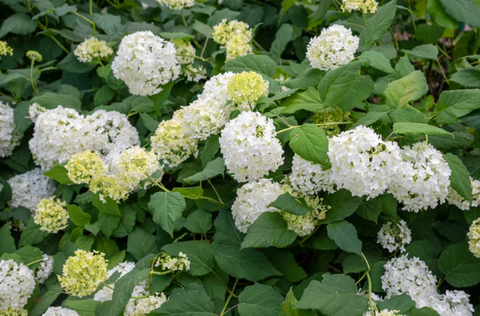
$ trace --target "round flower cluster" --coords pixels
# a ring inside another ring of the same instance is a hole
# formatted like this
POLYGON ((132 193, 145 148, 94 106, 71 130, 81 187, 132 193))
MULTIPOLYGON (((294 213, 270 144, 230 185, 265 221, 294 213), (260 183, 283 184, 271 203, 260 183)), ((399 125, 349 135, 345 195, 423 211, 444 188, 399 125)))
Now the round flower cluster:
POLYGON ((41 316, 79 316, 79 314, 74 310, 66 308, 61 307, 57 306, 59 307, 49 307, 45 313, 41 316))
POLYGON ((202 99, 215 99, 220 103, 226 105, 228 101, 231 101, 230 96, 228 90, 229 83, 231 78, 236 75, 232 72, 227 72, 225 73, 216 75, 206 82, 202 94, 197 98, 202 99))
POLYGON ((14 208, 21 206, 34 211, 39 203, 42 199, 51 197, 55 190, 55 186, 52 180, 42 174, 41 169, 37 168, 24 173, 16 175, 7 181, 12 190, 12 194, 11 207, 14 208))
POLYGON ((14 111, 9 105, 4 103, 0 101, 0 157, 7 157, 11 155, 13 150, 20 142, 22 135, 19 133, 15 132, 16 126, 14 122, 14 111))
POLYGON ((155 267, 160 267, 161 270, 166 271, 186 271, 190 270, 190 262, 186 254, 179 252, 177 258, 171 256, 165 253, 161 253, 157 258, 155 262, 155 267))
POLYGON ((194 62, 196 53, 195 49, 191 43, 191 42, 180 39, 181 40, 176 40, 173 42, 175 47, 176 53, 177 62, 181 65, 183 66, 184 65, 191 64, 194 62))
POLYGON ((375 133, 373 129, 363 126, 359 126, 352 130, 346 131, 334 137, 330 138, 328 154, 332 167, 331 181, 339 188, 343 188, 348 190, 355 196, 367 196, 367 198, 373 198, 385 192, 389 187, 391 176, 395 174, 401 161, 400 149, 396 143, 382 141, 380 136, 375 133))
POLYGON ((129 122, 127 116, 115 111, 109 111, 99 110, 86 117, 80 114, 73 109, 65 108, 60 106, 51 110, 41 110, 36 104, 30 108, 35 116, 34 134, 28 145, 37 163, 44 169, 48 169, 58 163, 62 163, 67 161, 75 154, 83 152, 87 150, 97 151, 104 155, 112 151, 120 151, 139 144, 139 139, 137 131, 129 122))
POLYGON ((69 294, 80 297, 92 294, 100 284, 108 279, 107 261, 104 258, 104 254, 96 252, 87 252, 83 250, 76 250, 75 255, 67 259, 63 267, 63 275, 58 277, 60 284, 65 291, 69 294))
POLYGON ((164 6, 166 6, 173 10, 181 10, 185 8, 189 8, 193 6, 194 6, 195 2, 194 0, 156 0, 158 3, 164 6))
POLYGON ((439 295, 433 300, 430 306, 432 308, 442 316, 469 316, 473 315, 474 309, 472 305, 469 301, 469 295, 463 291, 454 290, 452 291, 447 290, 444 295, 439 295))
POLYGON ((32 294, 35 287, 35 280, 33 271, 23 264, 19 264, 10 259, 11 260, 0 260, 0 311, 5 310, 10 308, 14 310, 22 309, 26 305, 29 298, 32 294))
POLYGON ((377 242, 385 249, 392 253, 398 250, 401 252, 405 252, 405 246, 409 244, 412 239, 411 235, 411 231, 404 220, 400 220, 396 225, 391 222, 388 222, 383 225, 377 235, 377 242))
MULTIPOLYGON (((397 310, 391 310, 383 309, 385 310, 375 312, 375 316, 406 316, 402 314, 397 310)), ((371 311, 368 311, 368 312, 363 315, 365 316, 372 316, 371 311)))
POLYGON ((197 140, 187 135, 184 131, 181 120, 177 119, 170 119, 172 120, 167 120, 160 123, 154 135, 151 139, 151 145, 152 149, 163 164, 169 165, 171 167, 176 167, 191 156, 197 156, 198 152, 197 144, 197 140))
POLYGON ((478 218, 472 223, 467 234, 468 238, 469 245, 469 249, 470 251, 475 257, 480 258, 480 218, 478 218))
POLYGON ((43 57, 42 56, 38 51, 31 50, 26 52, 26 56, 33 62, 41 62, 43 61, 43 57))
POLYGON ((0 56, 6 56, 8 55, 12 56, 13 54, 13 49, 9 46, 7 42, 3 41, 0 41, 0 56))
POLYGON ((390 173, 391 181, 389 192, 400 202, 404 205, 403 210, 417 212, 422 209, 430 208, 435 208, 439 203, 444 204, 449 192, 451 171, 441 152, 436 149, 431 145, 426 143, 416 143, 410 148, 408 147, 401 150, 402 161, 394 172, 390 173))
POLYGON ((122 152, 115 166, 115 174, 127 188, 128 191, 134 191, 140 182, 153 174, 157 171, 161 170, 161 166, 159 165, 158 160, 154 152, 148 152, 144 149, 138 146, 134 146, 122 152))
POLYGON ((149 291, 147 288, 147 281, 145 280, 134 288, 132 293, 132 297, 141 297, 148 296, 141 299, 130 299, 125 309, 124 316, 129 316, 148 315, 152 311, 158 308, 167 301, 167 299, 164 293, 150 295, 149 291))
POLYGON ((322 30, 320 36, 312 38, 307 48, 307 57, 310 62, 310 65, 314 68, 325 70, 331 70, 347 64, 353 59, 359 44, 359 38, 353 35, 350 29, 348 29, 341 25, 333 25, 326 29, 322 30))
POLYGON ((467 201, 462 197, 451 187, 449 189, 449 193, 447 197, 447 202, 457 207, 462 210, 470 210, 470 207, 476 207, 480 205, 480 181, 474 179, 470 177, 470 180, 472 188, 472 202, 467 201))
POLYGON ((251 111, 255 106, 255 102, 262 96, 267 96, 269 84, 261 75, 255 72, 251 71, 249 72, 243 72, 232 76, 228 84, 228 93, 230 98, 238 108, 239 110, 244 111, 251 111))
POLYGON ((0 311, 0 315, 3 316, 28 316, 28 311, 25 309, 17 309, 7 308, 9 309, 1 310, 0 311))
POLYGON ((372 14, 376 12, 378 7, 378 3, 374 0, 343 0, 342 7, 341 7, 343 12, 360 11, 361 11, 365 14, 369 13, 373 13, 372 14))
POLYGON ((66 208, 66 203, 52 197, 49 199, 42 199, 39 203, 36 209, 34 218, 34 222, 39 225, 41 231, 45 231, 51 233, 57 233, 62 230, 68 227, 68 219, 69 217, 66 208))
POLYGON ((225 160, 225 165, 234 178, 239 182, 253 181, 261 178, 266 175, 271 171, 275 171, 283 162, 282 156, 284 152, 280 143, 276 136, 275 127, 272 120, 263 116, 257 112, 248 112, 242 113, 237 117, 226 124, 222 132, 219 140, 220 148, 225 160))
POLYGON ((69 178, 73 183, 80 184, 89 184, 93 178, 97 176, 106 174, 106 168, 100 156, 96 152, 88 151, 84 151, 84 152, 73 155, 65 166, 68 172, 67 174, 69 178))
POLYGON ((331 176, 332 170, 330 169, 326 170, 320 165, 306 160, 295 154, 293 158, 292 168, 292 172, 289 178, 294 189, 306 195, 313 195, 318 193, 321 191, 326 191, 330 193, 334 193, 334 186, 331 180, 331 176))
POLYGON ((213 27, 214 32, 213 33, 214 41, 226 48, 226 59, 229 60, 235 59, 235 58, 240 56, 244 56, 251 53, 252 49, 249 43, 252 39, 252 31, 246 23, 235 20, 227 22, 224 18, 221 23, 213 27))
POLYGON ((269 205, 275 201, 283 192, 280 184, 276 183, 269 179, 259 179, 261 180, 247 183, 237 190, 237 197, 232 206, 232 214, 237 228, 241 233, 246 233, 249 226, 264 212, 278 212, 279 210, 274 207, 269 207, 269 205))
POLYGON ((77 47, 74 51, 74 54, 80 62, 86 63, 91 62, 96 59, 100 60, 104 59, 113 54, 113 50, 109 47, 105 41, 99 40, 95 37, 91 37, 90 39, 85 40, 80 44, 77 47))
POLYGON ((177 61, 175 48, 173 43, 165 41, 160 37, 156 36, 150 31, 141 31, 125 36, 122 40, 112 65, 112 70, 115 77, 124 81, 128 87, 131 94, 136 95, 155 95, 163 90, 160 86, 178 78, 180 71, 180 66, 177 61))
POLYGON ((40 266, 36 272, 35 277, 38 282, 38 283, 42 284, 49 278, 53 271, 53 267, 54 261, 53 257, 50 256, 46 254, 43 254, 42 257, 43 260, 40 262, 40 266))

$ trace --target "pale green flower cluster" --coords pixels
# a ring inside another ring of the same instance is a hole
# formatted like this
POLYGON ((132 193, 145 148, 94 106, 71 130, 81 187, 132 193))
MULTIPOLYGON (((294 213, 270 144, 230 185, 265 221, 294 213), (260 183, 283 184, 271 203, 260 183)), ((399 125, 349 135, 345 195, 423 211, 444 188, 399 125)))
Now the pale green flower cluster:
POLYGON ((228 94, 231 99, 237 106, 240 110, 245 111, 253 110, 255 106, 255 102, 262 96, 267 96, 269 84, 261 75, 255 72, 252 71, 248 72, 244 72, 234 75, 230 80, 228 84, 228 94))
POLYGON ((161 253, 157 258, 155 263, 155 267, 160 267, 161 270, 166 271, 188 271, 190 268, 190 262, 186 254, 179 252, 178 257, 173 257, 165 253, 161 253))
POLYGON ((42 62, 43 58, 41 54, 40 53, 36 51, 30 50, 31 51, 27 51, 26 56, 33 62, 42 62))
POLYGON ((28 311, 25 309, 12 309, 10 306, 8 309, 0 310, 0 316, 26 316, 28 315, 28 311))
POLYGON ((7 42, 3 41, 0 41, 0 56, 4 56, 8 55, 12 56, 13 54, 13 49, 9 46, 7 42))
POLYGON ((150 176, 161 169, 156 156, 153 151, 148 152, 144 149, 138 146, 134 146, 122 152, 120 158, 115 167, 115 174, 118 179, 125 184, 129 191, 133 191, 138 186, 139 182, 150 176))
POLYGON ((475 257, 480 258, 480 218, 476 219, 471 225, 467 234, 469 241, 469 249, 470 251, 475 257))
POLYGON ((378 7, 378 3, 374 0, 343 0, 342 9, 343 12, 348 11, 346 12, 357 11, 361 11, 365 14, 368 13, 372 13, 372 14, 376 12, 378 7))
POLYGON ((95 152, 89 151, 84 151, 84 152, 73 155, 68 162, 65 167, 68 172, 67 174, 71 181, 76 184, 89 184, 94 177, 106 174, 106 168, 102 160, 99 155, 95 152))
POLYGON ((40 226, 40 230, 45 231, 51 233, 57 233, 62 230, 68 227, 68 219, 69 217, 66 208, 66 203, 58 199, 52 197, 48 199, 43 198, 38 204, 35 212, 34 221, 36 224, 40 226))
POLYGON ((61 286, 67 293, 76 296, 81 297, 92 294, 100 284, 108 279, 107 261, 104 257, 104 253, 92 252, 88 252, 84 250, 76 250, 74 256, 68 258, 63 267, 63 275, 58 277, 61 286))
POLYGON ((113 50, 109 47, 105 41, 99 40, 95 37, 91 37, 90 39, 85 40, 80 44, 77 47, 74 51, 74 54, 80 62, 86 63, 91 62, 96 59, 104 59, 113 54, 113 50))
MULTIPOLYGON (((340 122, 344 120, 344 116, 341 110, 337 108, 329 112, 323 113, 317 113, 312 116, 312 120, 314 124, 323 124, 327 123, 340 122)), ((338 125, 319 125, 319 127, 323 129, 328 137, 337 136, 341 131, 338 125)))
POLYGON ((166 6, 173 10, 181 10, 185 8, 189 8, 193 6, 194 6, 195 2, 194 0, 156 0, 158 3, 164 6, 166 6))
POLYGON ((214 27, 213 38, 214 36, 214 41, 226 48, 226 59, 229 60, 235 59, 235 58, 240 56, 244 56, 252 52, 252 48, 250 44, 249 44, 252 39, 252 32, 250 28, 246 23, 242 22, 236 20, 227 22, 224 18, 221 23, 215 26, 214 27))

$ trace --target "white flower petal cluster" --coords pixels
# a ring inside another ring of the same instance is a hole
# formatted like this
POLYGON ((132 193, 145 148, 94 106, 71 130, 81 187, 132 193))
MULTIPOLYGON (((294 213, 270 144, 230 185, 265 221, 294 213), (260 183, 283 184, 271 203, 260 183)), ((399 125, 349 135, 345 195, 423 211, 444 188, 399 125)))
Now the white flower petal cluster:
POLYGON ((389 222, 386 223, 382 226, 377 235, 377 243, 381 244, 382 247, 392 253, 398 250, 401 252, 405 252, 405 246, 409 244, 412 239, 411 235, 411 231, 404 220, 400 220, 400 222, 396 224, 389 222))
POLYGON ((469 249, 470 251, 475 257, 480 258, 480 218, 478 218, 472 223, 467 234, 469 245, 469 249))
POLYGON ((213 33, 214 41, 226 48, 226 60, 228 61, 240 56, 244 56, 252 52, 252 48, 250 44, 249 44, 252 39, 252 31, 246 23, 235 20, 226 22, 228 21, 224 18, 221 23, 218 24, 213 27, 214 31, 213 33))
POLYGON ((430 307, 436 311, 442 316, 469 316, 473 315, 474 309, 472 305, 469 300, 470 295, 469 295, 463 291, 454 290, 452 291, 447 290, 444 295, 437 295, 437 297, 432 300, 430 307))
POLYGON ((462 197, 451 187, 449 189, 449 193, 447 197, 448 203, 454 205, 462 210, 470 210, 470 207, 478 207, 480 204, 480 181, 470 177, 470 180, 472 188, 472 202, 467 201, 462 197))
POLYGON ((114 167, 114 173, 121 181, 123 183, 133 191, 138 186, 139 182, 145 179, 149 176, 162 169, 154 152, 152 151, 148 152, 144 149, 138 146, 135 146, 123 151, 114 167))
POLYGON ((74 50, 74 54, 80 62, 87 63, 92 61, 98 58, 99 60, 104 59, 113 54, 113 50, 109 47, 105 41, 99 40, 94 37, 89 38, 91 39, 87 39, 77 46, 78 47, 74 50))
POLYGON ((16 175, 7 181, 12 189, 12 197, 11 206, 12 208, 19 207, 24 207, 33 211, 35 210, 38 204, 42 199, 51 197, 55 189, 54 181, 42 174, 41 169, 37 168, 24 173, 16 175))
POLYGON ((189 65, 185 65, 187 66, 183 66, 181 71, 182 75, 186 77, 187 81, 195 82, 199 82, 199 81, 207 78, 207 76, 206 69, 201 65, 197 66, 189 65))
POLYGON ((314 68, 325 70, 331 70, 347 64, 353 59, 359 44, 359 37, 352 35, 351 29, 348 29, 341 25, 333 25, 326 29, 323 29, 320 35, 311 39, 307 47, 307 57, 310 62, 310 65, 314 68))
POLYGON ((35 287, 35 279, 33 271, 23 264, 19 264, 10 259, 11 260, 0 260, 0 311, 10 308, 15 310, 17 309, 21 309, 26 305, 29 298, 32 294, 35 287))
MULTIPOLYGON (((402 314, 401 315, 399 311, 395 310, 391 310, 383 309, 385 310, 377 311, 375 314, 375 316, 406 316, 402 314)), ((372 316, 371 311, 369 311, 365 313, 364 316, 372 316)))
POLYGON ((120 263, 113 268, 108 271, 108 277, 110 277, 116 272, 118 272, 120 275, 119 279, 120 278, 122 277, 133 270, 135 267, 135 263, 133 262, 123 262, 121 263, 120 263))
POLYGON ((232 72, 228 72, 216 75, 211 78, 205 83, 204 88, 202 94, 197 98, 202 99, 213 99, 217 100, 220 104, 227 104, 227 102, 231 100, 230 96, 228 92, 228 86, 231 79, 235 74, 232 72))
POLYGON ((62 163, 67 161, 75 154, 83 152, 88 150, 97 151, 101 154, 105 155, 114 150, 121 151, 139 143, 138 131, 129 122, 127 116, 115 111, 111 111, 99 110, 85 117, 74 110, 60 106, 54 109, 41 112, 38 111, 38 106, 34 105, 32 111, 40 113, 36 116, 35 123, 34 134, 29 143, 30 149, 37 163, 44 169, 48 169, 58 163, 62 163))
POLYGON ((435 208, 439 203, 443 205, 449 192, 451 170, 443 157, 442 153, 429 144, 422 142, 414 144, 412 147, 403 148, 401 152, 402 156, 402 162, 395 172, 391 173, 391 182, 389 192, 400 202, 404 205, 403 210, 417 212, 422 209, 435 208))
POLYGON ((318 164, 308 161, 295 154, 293 158, 292 172, 289 178, 292 185, 296 190, 306 195, 314 195, 322 191, 326 191, 330 193, 334 193, 334 185, 331 180, 332 169, 324 170, 320 164, 318 164))
POLYGON ((173 10, 181 10, 185 8, 189 8, 194 6, 195 2, 194 0, 156 0, 158 3, 164 6, 166 6, 173 10))
POLYGON ((38 283, 42 284, 49 278, 53 271, 53 266, 54 262, 53 257, 50 256, 46 254, 43 254, 42 257, 43 260, 40 263, 40 265, 37 271, 35 276, 38 283))
POLYGON ((277 208, 268 206, 272 203, 283 193, 281 185, 269 179, 261 179, 256 181, 247 183, 237 190, 237 197, 232 206, 232 214, 237 228, 241 233, 246 233, 249 226, 264 212, 280 212, 277 208))
POLYGON ((178 63, 183 66, 184 65, 192 64, 193 63, 195 59, 196 51, 190 41, 184 41, 186 40, 177 40, 173 41, 175 47, 177 60, 178 63))
POLYGON ((155 262, 155 267, 160 267, 161 270, 166 271, 170 270, 173 271, 186 271, 190 270, 190 266, 191 262, 188 259, 187 255, 182 252, 179 252, 177 257, 174 257, 166 253, 161 253, 155 262))
POLYGON ((221 151, 225 160, 225 165, 234 178, 239 182, 253 181, 261 178, 266 175, 271 171, 275 171, 279 166, 283 164, 283 149, 279 141, 276 137, 275 127, 272 120, 261 115, 260 113, 247 111, 242 113, 237 117, 226 124, 219 139, 221 151))
POLYGON ((343 132, 336 136, 330 137, 328 154, 332 167, 331 181, 339 188, 343 188, 349 190, 355 196, 366 196, 368 199, 373 198, 385 192, 389 187, 391 176, 396 173, 401 161, 400 149, 396 143, 382 141, 381 137, 370 128, 363 126, 359 126, 355 129, 343 132))
POLYGON ((41 316, 79 316, 79 315, 76 311, 71 309, 65 308, 59 306, 57 307, 49 307, 45 313, 41 316))
POLYGON ((268 96, 269 83, 259 74, 253 71, 248 72, 244 72, 234 75, 230 80, 228 84, 228 94, 233 102, 240 111, 248 111, 253 110, 258 99, 263 96, 268 96))
POLYGON ((22 135, 15 132, 16 126, 14 122, 14 110, 9 105, 4 103, 0 101, 0 157, 7 157, 11 155, 13 150, 20 142, 22 135))
POLYGON ((378 7, 378 3, 374 0, 343 0, 342 7, 341 7, 343 12, 348 11, 346 12, 357 11, 361 11, 366 14, 367 13, 374 13, 376 12, 378 7))
POLYGON ((177 79, 180 73, 180 66, 177 61, 176 56, 176 51, 173 43, 165 41, 160 37, 156 36, 150 31, 141 31, 125 36, 122 40, 115 58, 112 64, 112 70, 115 77, 124 81, 133 95, 155 95, 162 91, 161 85, 164 85, 173 80, 177 79))
POLYGON ((146 280, 141 283, 135 287, 132 293, 132 297, 140 297, 144 296, 149 295, 147 298, 139 299, 130 299, 125 309, 124 316, 133 316, 148 315, 152 311, 158 308, 167 301, 166 294, 162 293, 150 295, 147 289, 146 288, 147 284, 146 280))

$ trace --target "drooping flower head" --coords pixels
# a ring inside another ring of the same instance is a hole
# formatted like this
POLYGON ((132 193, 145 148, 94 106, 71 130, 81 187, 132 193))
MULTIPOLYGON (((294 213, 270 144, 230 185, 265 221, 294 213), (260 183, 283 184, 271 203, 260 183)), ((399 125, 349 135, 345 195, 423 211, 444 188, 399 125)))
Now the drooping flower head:
POLYGON ((12 189, 12 194, 11 207, 13 208, 21 206, 31 210, 31 211, 35 210, 37 206, 42 199, 51 197, 55 190, 55 186, 52 180, 44 175, 40 169, 36 168, 25 173, 16 175, 8 180, 8 183, 12 189))
POLYGON ((180 66, 176 59, 176 51, 173 43, 168 42, 148 31, 141 31, 125 36, 122 40, 115 58, 112 64, 112 70, 115 77, 124 81, 133 95, 155 95, 163 90, 160 86, 178 78, 180 71, 180 66))
POLYGON ((250 53, 252 49, 249 43, 252 39, 252 31, 246 23, 242 22, 236 20, 227 22, 224 18, 221 23, 213 27, 214 31, 213 33, 214 41, 226 48, 227 52, 227 60, 233 59, 237 57, 246 55, 250 53))
POLYGON ((14 122, 14 110, 7 104, 0 101, 0 157, 7 157, 11 155, 14 148, 19 145, 22 134, 15 132, 16 126, 14 122))
POLYGON ((57 233, 62 230, 68 227, 68 219, 69 217, 66 208, 66 203, 58 199, 52 197, 49 199, 42 199, 39 203, 36 209, 34 219, 35 223, 40 226, 40 230, 45 231, 51 233, 57 233))
POLYGON ((113 54, 113 50, 109 47, 105 41, 99 40, 95 37, 91 37, 90 39, 85 40, 80 44, 77 47, 74 51, 74 54, 80 62, 86 63, 94 61, 96 59, 105 59, 109 56, 113 54))
POLYGON ((0 311, 9 309, 14 310, 20 310, 26 305, 35 288, 35 280, 33 271, 29 269, 26 265, 17 263, 11 259, 9 260, 0 260, 0 311))
POLYGON ((343 0, 342 7, 341 7, 343 12, 360 11, 361 11, 365 14, 369 13, 373 13, 377 12, 378 4, 376 0, 343 0))
POLYGON ((314 68, 325 70, 331 70, 347 64, 353 59, 359 44, 359 38, 353 35, 350 29, 348 29, 341 25, 333 25, 326 29, 323 29, 320 35, 311 39, 307 49, 307 57, 310 62, 310 65, 314 68))
POLYGON ((449 189, 449 193, 447 197, 448 203, 456 206, 462 210, 470 210, 471 207, 476 207, 480 205, 480 181, 470 177, 470 180, 472 188, 472 202, 467 201, 461 196, 451 187, 449 189))
POLYGON ((313 195, 318 193, 321 191, 326 191, 330 193, 334 193, 334 186, 331 180, 331 169, 326 170, 325 171, 321 165, 306 160, 295 154, 293 158, 292 168, 292 172, 289 178, 294 189, 306 195, 313 195))
POLYGON ((156 0, 158 3, 164 6, 166 6, 173 10, 181 10, 185 8, 189 8, 194 6, 195 2, 194 0, 156 0))
POLYGON ((467 234, 468 238, 469 245, 469 249, 470 251, 475 257, 480 258, 480 218, 477 218, 471 225, 467 234))
POLYGON ((400 222, 396 224, 389 222, 385 223, 380 230, 377 235, 377 242, 385 249, 392 253, 398 250, 405 253, 405 246, 409 244, 412 240, 411 235, 411 231, 406 224, 405 220, 400 220, 400 222))
POLYGON ((72 182, 78 184, 89 184, 94 177, 106 174, 106 168, 103 161, 100 156, 96 152, 88 151, 84 151, 84 152, 73 155, 68 162, 65 167, 68 171, 67 175, 72 182))
POLYGON ((262 96, 268 96, 268 88, 269 84, 261 75, 255 72, 251 71, 249 72, 244 72, 234 75, 230 80, 228 84, 228 93, 231 99, 238 108, 243 111, 251 111, 255 106, 256 101, 262 96))
POLYGON ((26 56, 33 62, 42 62, 43 60, 43 58, 41 54, 37 51, 29 50, 31 51, 27 51, 26 56))
POLYGON ((257 112, 242 112, 239 116, 227 123, 221 134, 219 141, 221 151, 225 160, 225 164, 228 170, 237 181, 242 182, 251 181, 259 179, 266 175, 271 171, 275 171, 283 162, 282 156, 284 152, 280 143, 276 136, 275 127, 272 120, 263 116, 257 112))

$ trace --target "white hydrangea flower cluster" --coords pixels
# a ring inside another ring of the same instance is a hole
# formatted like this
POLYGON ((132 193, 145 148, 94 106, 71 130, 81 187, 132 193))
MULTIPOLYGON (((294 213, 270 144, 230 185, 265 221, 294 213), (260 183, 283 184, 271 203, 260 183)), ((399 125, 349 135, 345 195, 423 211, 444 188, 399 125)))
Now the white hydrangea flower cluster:
POLYGON ((113 168, 113 172, 125 185, 129 191, 134 191, 140 182, 153 174, 157 171, 161 171, 162 169, 154 152, 152 151, 148 152, 144 149, 138 146, 134 146, 128 149, 127 149, 120 154, 118 161, 113 168))
POLYGON ((174 257, 169 255, 165 253, 161 253, 157 258, 154 265, 164 271, 186 271, 190 270, 190 262, 186 254, 179 252, 178 257, 174 257))
POLYGON ((237 190, 237 197, 232 206, 232 214, 237 228, 241 233, 246 233, 249 226, 264 212, 280 212, 277 208, 268 206, 273 203, 283 192, 281 185, 269 179, 261 179, 256 181, 247 183, 237 190))
MULTIPOLYGON (((383 309, 385 310, 377 311, 375 312, 375 316, 404 316, 406 315, 400 314, 398 310, 391 310, 383 309)), ((369 311, 365 313, 364 316, 372 316, 371 311, 369 311)))
POLYGON ((116 272, 118 272, 120 274, 119 278, 123 277, 123 276, 132 271, 135 267, 135 263, 133 262, 124 262, 120 263, 113 268, 108 271, 108 277, 110 277, 116 272))
POLYGON ((177 79, 180 73, 180 66, 177 61, 176 56, 176 51, 173 43, 165 41, 160 37, 156 36, 150 31, 141 31, 125 36, 122 40, 112 65, 112 69, 113 73, 116 78, 124 81, 133 95, 154 95, 159 93, 163 90, 160 86, 177 79))
POLYGON ((74 50, 74 54, 80 62, 86 63, 91 62, 96 59, 105 59, 109 56, 113 54, 113 50, 109 47, 105 41, 99 40, 94 37, 89 38, 91 39, 87 39, 77 46, 78 47, 74 50))
POLYGON ((389 141, 384 142, 372 129, 364 126, 358 126, 355 129, 343 132, 329 139, 329 149, 328 154, 332 167, 331 181, 339 188, 343 188, 348 190, 355 196, 366 196, 368 199, 373 198, 385 192, 389 188, 391 176, 395 174, 401 162, 401 158, 400 149, 397 144, 389 141))
POLYGON ((401 252, 405 252, 405 246, 409 244, 412 240, 411 231, 404 220, 400 220, 399 223, 395 224, 391 222, 388 222, 383 225, 377 235, 377 243, 381 244, 382 247, 392 253, 398 250, 401 252))
POLYGON ((248 72, 242 72, 231 77, 231 78, 228 84, 228 91, 229 96, 233 102, 240 111, 249 111, 253 110, 258 99, 262 96, 268 96, 269 83, 259 74, 253 71, 248 72))
POLYGON ((436 311, 442 316, 469 316, 473 315, 474 309, 472 305, 469 300, 470 295, 469 295, 463 291, 454 290, 452 291, 447 290, 444 295, 438 295, 432 302, 431 307, 436 311))
POLYGON ((470 180, 472 188, 472 202, 467 201, 462 197, 451 187, 449 189, 449 193, 447 199, 448 203, 456 206, 461 210, 470 210, 471 207, 478 207, 480 204, 480 181, 470 177, 470 180))
POLYGON ((359 37, 352 35, 351 29, 348 29, 341 25, 333 25, 326 29, 323 29, 320 35, 311 39, 307 47, 307 57, 310 62, 310 65, 314 68, 325 70, 332 70, 349 63, 353 58, 359 44, 359 37))
POLYGON ((272 120, 263 116, 257 112, 249 112, 243 112, 237 117, 226 124, 219 139, 221 151, 225 159, 225 165, 234 178, 239 182, 253 181, 261 178, 266 175, 271 171, 275 171, 279 166, 283 164, 283 149, 279 141, 276 137, 276 131, 272 120))
POLYGON ((20 142, 22 135, 15 132, 16 126, 14 122, 14 110, 9 105, 4 103, 0 101, 0 157, 7 157, 11 155, 13 150, 20 142))
POLYGON ((135 287, 132 293, 132 297, 141 297, 149 295, 145 298, 141 299, 130 299, 125 309, 124 316, 129 316, 148 315, 152 311, 158 308, 167 301, 166 295, 163 293, 158 293, 150 296, 147 289, 147 282, 146 280, 141 283, 135 287))
POLYGON ((249 44, 252 39, 252 31, 246 23, 235 20, 226 22, 228 21, 224 18, 221 23, 218 24, 213 27, 214 32, 213 33, 214 41, 226 48, 226 60, 228 61, 240 56, 244 56, 252 52, 252 48, 250 44, 249 44))
POLYGON ((11 260, 0 260, 0 311, 5 310, 10 308, 14 310, 21 309, 26 305, 29 298, 32 294, 35 287, 35 279, 33 271, 23 264, 19 264, 10 259, 11 260))
POLYGON ((472 223, 467 234, 469 245, 469 249, 470 251, 475 257, 480 258, 480 218, 478 218, 472 223))
POLYGON ((49 307, 45 313, 41 316, 79 316, 79 314, 74 310, 58 306, 56 307, 49 307))
POLYGON ((414 144, 411 148, 407 147, 401 150, 402 160, 395 172, 390 173, 391 181, 389 192, 400 202, 404 205, 403 210, 417 212, 422 209, 435 208, 439 203, 444 204, 449 192, 451 170, 443 157, 442 153, 429 144, 424 142, 414 144))
POLYGON ((190 65, 183 66, 181 71, 183 76, 187 77, 187 81, 195 82, 199 82, 199 81, 204 79, 207 78, 207 74, 206 70, 203 65, 195 66, 194 66, 190 64, 190 65))
POLYGON ((166 6, 173 10, 181 10, 185 8, 189 8, 194 6, 195 2, 194 0, 156 0, 158 3, 164 6, 166 6))
POLYGON ((53 271, 53 266, 54 262, 53 257, 50 256, 46 254, 43 254, 42 257, 43 260, 40 263, 40 265, 36 272, 36 273, 35 277, 38 282, 38 283, 42 284, 49 278, 53 271))
MULTIPOLYGON (((112 300, 113 296, 113 290, 115 286, 114 282, 113 284, 109 284, 108 283, 109 287, 104 286, 94 294, 94 300, 97 301, 104 303, 103 302, 112 300)), ((116 281, 117 281, 135 268, 135 263, 131 262, 122 262, 124 263, 120 263, 116 266, 110 270, 108 272, 108 278, 109 278, 117 271, 120 275, 116 281)))
POLYGON ((86 117, 71 109, 60 106, 52 110, 40 111, 38 105, 34 105, 31 112, 36 112, 34 134, 29 143, 29 147, 36 161, 44 170, 49 168, 58 163, 62 163, 67 161, 75 154, 89 150, 96 151, 101 154, 106 155, 112 151, 121 151, 140 143, 137 130, 130 123, 126 115, 115 111, 111 111, 99 110, 86 117))
POLYGON ((54 182, 49 178, 43 175, 41 169, 37 168, 24 173, 16 175, 7 181, 12 190, 12 199, 10 204, 12 208, 19 207, 24 207, 33 211, 35 210, 38 204, 42 199, 51 197, 55 189, 54 182))
POLYGON ((230 94, 229 96, 228 89, 229 83, 232 78, 235 74, 232 72, 225 72, 225 73, 214 76, 209 80, 205 83, 204 88, 202 94, 197 98, 202 99, 214 99, 220 103, 226 105, 228 101, 231 101, 230 94))
POLYGON ((334 187, 335 187, 331 180, 332 169, 324 170, 321 165, 306 160, 295 154, 293 158, 292 168, 292 172, 289 178, 294 189, 306 195, 315 195, 321 191, 325 191, 331 193, 335 191, 334 187))
POLYGON ((49 199, 42 199, 37 206, 35 212, 35 216, 33 217, 35 224, 39 225, 41 231, 45 231, 51 233, 57 233, 61 230, 67 229, 68 225, 68 213, 66 209, 66 203, 58 199, 52 197, 49 199))

